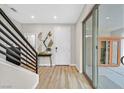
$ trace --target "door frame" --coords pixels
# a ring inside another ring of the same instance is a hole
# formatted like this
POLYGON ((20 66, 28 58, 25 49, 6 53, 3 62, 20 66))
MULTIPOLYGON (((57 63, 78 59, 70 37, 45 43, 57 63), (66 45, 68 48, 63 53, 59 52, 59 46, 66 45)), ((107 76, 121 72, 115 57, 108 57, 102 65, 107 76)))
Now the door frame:
POLYGON ((82 71, 85 76, 89 82, 90 84, 93 88, 97 88, 98 84, 98 37, 97 39, 98 33, 98 6, 100 5, 96 4, 89 13, 86 17, 82 22, 82 39, 83 37, 82 44, 83 44, 82 47, 83 61, 82 59, 83 63, 82 61, 83 65, 82 68, 83 68, 82 70, 84 71, 82 71), (86 21, 92 16, 92 80, 90 79, 86 73, 86 54, 85 56, 86 50, 86 45, 85 47, 86 42, 85 33, 86 35, 86 31, 85 27, 86 29, 86 23, 85 25, 86 21))

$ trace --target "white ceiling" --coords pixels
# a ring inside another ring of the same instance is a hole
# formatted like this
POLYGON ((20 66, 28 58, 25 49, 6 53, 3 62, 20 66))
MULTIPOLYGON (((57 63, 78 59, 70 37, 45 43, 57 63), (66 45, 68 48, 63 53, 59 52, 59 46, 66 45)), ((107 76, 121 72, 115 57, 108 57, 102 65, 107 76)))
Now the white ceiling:
POLYGON ((72 23, 70 24, 76 23, 76 21, 77 21, 84 6, 83 4, 11 4, 7 5, 4 5, 6 6, 6 10, 5 7, 4 8, 5 12, 11 17, 15 19, 17 21, 21 23, 40 23, 44 24, 55 23, 61 23, 68 24, 72 23), (17 10, 17 12, 12 11, 10 8, 13 8, 17 10), (34 17, 32 20, 31 16, 35 16, 34 17), (54 17, 55 16, 58 18, 54 19, 54 17))
POLYGON ((100 5, 99 10, 99 22, 100 30, 101 28, 104 32, 110 30, 108 31, 112 31, 114 29, 118 29, 124 27, 124 5, 122 4, 106 4, 108 5, 104 4, 106 5, 102 4, 104 5, 100 5), (108 16, 109 19, 107 19, 108 16))

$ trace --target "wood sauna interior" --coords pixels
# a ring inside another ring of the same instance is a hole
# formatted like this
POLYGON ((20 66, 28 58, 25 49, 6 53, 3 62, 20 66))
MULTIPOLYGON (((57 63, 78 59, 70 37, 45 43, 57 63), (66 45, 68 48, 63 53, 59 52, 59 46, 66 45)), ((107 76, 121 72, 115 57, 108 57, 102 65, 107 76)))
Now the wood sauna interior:
POLYGON ((107 67, 120 66, 120 57, 121 53, 120 55, 121 47, 121 39, 123 38, 117 37, 99 37, 98 40, 99 41, 98 46, 99 46, 98 49, 98 55, 99 53, 98 58, 99 62, 98 60, 99 64, 97 65, 101 66, 105 66, 104 67, 106 66, 107 67))

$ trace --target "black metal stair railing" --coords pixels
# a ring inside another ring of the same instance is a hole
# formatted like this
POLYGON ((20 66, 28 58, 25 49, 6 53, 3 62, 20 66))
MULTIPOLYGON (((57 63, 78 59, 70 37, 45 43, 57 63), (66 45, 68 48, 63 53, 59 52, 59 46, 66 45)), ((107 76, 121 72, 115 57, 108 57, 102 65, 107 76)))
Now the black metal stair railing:
POLYGON ((38 69, 37 54, 36 50, 35 50, 22 34, 19 30, 13 23, 9 18, 0 7, 0 16, 9 24, 12 29, 13 27, 13 30, 9 28, 7 24, 2 21, 2 19, 0 19, 0 27, 1 25, 0 30, 0 54, 4 55, 6 58, 11 59, 12 62, 13 60, 12 64, 14 62, 15 64, 23 67, 23 66, 28 69, 30 69, 36 72, 37 73, 38 73, 38 69))

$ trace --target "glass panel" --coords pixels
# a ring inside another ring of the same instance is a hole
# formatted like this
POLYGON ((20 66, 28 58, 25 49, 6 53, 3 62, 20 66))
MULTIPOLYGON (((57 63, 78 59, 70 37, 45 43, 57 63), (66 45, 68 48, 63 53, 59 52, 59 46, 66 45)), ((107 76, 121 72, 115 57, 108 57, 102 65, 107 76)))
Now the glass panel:
POLYGON ((86 42, 85 46, 86 44, 86 61, 85 59, 86 63, 86 73, 91 80, 92 80, 92 15, 86 22, 86 33, 85 38, 86 42))
POLYGON ((101 64, 105 64, 106 62, 105 63, 106 59, 105 61, 106 57, 106 41, 102 41, 101 44, 101 59, 100 60, 101 64))
POLYGON ((113 51, 112 62, 113 64, 117 64, 118 59, 117 61, 118 57, 117 59, 118 55, 117 52, 118 52, 117 48, 118 49, 117 41, 114 41, 112 47, 113 51))
POLYGON ((124 65, 121 64, 120 60, 123 55, 124 57, 124 48, 123 39, 122 39, 124 36, 124 5, 122 4, 104 4, 99 6, 99 15, 98 13, 99 19, 99 24, 98 40, 98 44, 101 44, 101 48, 100 46, 99 49, 98 53, 101 53, 97 56, 100 62, 97 62, 102 64, 103 65, 98 65, 98 88, 109 89, 113 89, 124 88, 124 65))
POLYGON ((98 22, 97 18, 98 20, 97 16, 98 10, 96 6, 94 10, 93 11, 93 12, 83 25, 83 32, 84 30, 83 35, 83 72, 85 72, 91 81, 93 85, 93 87, 97 88, 98 80, 97 76, 98 74, 97 62, 98 52, 97 54, 98 50, 97 52, 98 40, 97 42, 98 36, 97 38, 98 34, 98 27, 97 20, 98 22))
POLYGON ((110 52, 110 41, 101 41, 101 52, 100 63, 103 64, 109 64, 109 62, 110 58, 109 60, 110 56, 109 58, 110 52))

